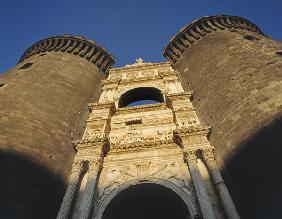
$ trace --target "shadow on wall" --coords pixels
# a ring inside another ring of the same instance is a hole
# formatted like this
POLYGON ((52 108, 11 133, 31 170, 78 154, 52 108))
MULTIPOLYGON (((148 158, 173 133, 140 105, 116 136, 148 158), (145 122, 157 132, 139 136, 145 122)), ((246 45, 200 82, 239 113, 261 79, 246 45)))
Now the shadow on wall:
POLYGON ((242 218, 252 219, 269 218, 275 219, 282 218, 281 206, 282 200, 282 137, 282 118, 278 119, 262 129, 255 135, 243 144, 240 146, 241 150, 236 153, 236 155, 226 162, 227 171, 223 169, 223 175, 228 176, 225 180, 237 207, 242 218))
POLYGON ((49 170, 26 157, 16 154, 16 153, 0 151, 0 175, 1 181, 0 190, 0 203, 1 209, 0 218, 14 219, 23 218, 33 219, 55 218, 59 209, 64 192, 64 187, 63 180, 51 173, 49 170))

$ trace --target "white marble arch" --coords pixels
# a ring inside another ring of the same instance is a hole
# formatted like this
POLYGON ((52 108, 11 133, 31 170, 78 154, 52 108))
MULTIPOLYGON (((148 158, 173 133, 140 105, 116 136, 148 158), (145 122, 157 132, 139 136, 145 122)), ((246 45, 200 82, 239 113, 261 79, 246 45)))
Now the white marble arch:
POLYGON ((107 206, 113 198, 119 194, 122 191, 130 187, 130 186, 143 184, 147 183, 148 184, 156 184, 161 185, 175 192, 185 203, 187 207, 190 214, 190 217, 193 219, 199 218, 198 208, 197 208, 196 204, 191 196, 185 191, 184 190, 173 183, 167 180, 163 180, 151 178, 145 181, 133 180, 124 183, 120 185, 115 189, 112 191, 105 197, 97 203, 96 201, 95 206, 94 212, 92 216, 92 219, 102 219, 103 214, 107 206))

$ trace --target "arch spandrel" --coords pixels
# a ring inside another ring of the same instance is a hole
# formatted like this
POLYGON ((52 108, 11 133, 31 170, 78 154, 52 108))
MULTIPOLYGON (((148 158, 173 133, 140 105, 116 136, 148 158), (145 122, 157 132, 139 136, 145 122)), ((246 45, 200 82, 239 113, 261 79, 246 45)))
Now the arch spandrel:
POLYGON ((163 95, 168 94, 183 92, 184 91, 179 81, 178 77, 178 73, 172 69, 169 63, 143 63, 129 65, 128 67, 122 68, 111 69, 109 73, 108 78, 104 80, 104 84, 100 98, 100 101, 115 101, 117 106, 120 98, 123 94, 133 89, 144 87, 151 87, 160 90, 163 95))
POLYGON ((150 177, 146 179, 148 180, 132 180, 125 182, 121 184, 116 188, 111 191, 108 195, 102 198, 102 199, 95 203, 94 214, 92 215, 92 219, 102 219, 103 214, 105 210, 111 201, 120 193, 131 186, 137 185, 148 184, 155 184, 163 186, 171 190, 177 194, 183 201, 186 205, 190 214, 191 218, 198 218, 199 214, 198 210, 197 209, 195 197, 194 197, 192 192, 187 192, 184 188, 174 183, 169 180, 165 180, 158 178, 150 177))
POLYGON ((153 100, 159 103, 165 102, 164 101, 164 97, 163 93, 160 89, 153 87, 148 86, 144 87, 139 87, 141 86, 134 88, 127 91, 120 95, 118 105, 121 109, 121 107, 125 107, 132 103, 137 101, 148 100, 153 100))

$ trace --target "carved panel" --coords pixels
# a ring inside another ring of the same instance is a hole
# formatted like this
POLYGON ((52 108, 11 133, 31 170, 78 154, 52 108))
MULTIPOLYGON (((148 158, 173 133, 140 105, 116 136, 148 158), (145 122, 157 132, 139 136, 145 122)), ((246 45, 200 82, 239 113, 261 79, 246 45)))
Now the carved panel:
POLYGON ((98 195, 99 199, 107 195, 116 188, 120 185, 133 180, 150 180, 156 181, 160 180, 162 181, 164 180, 168 181, 172 183, 178 187, 186 190, 191 193, 191 184, 190 177, 183 169, 187 167, 182 165, 181 161, 176 160, 158 161, 132 161, 132 163, 122 165, 118 164, 115 166, 105 167, 100 175, 100 179, 98 189, 98 195))
POLYGON ((86 130, 80 143, 89 143, 98 141, 102 141, 104 137, 104 134, 100 131, 102 130, 94 129, 86 129, 86 130))
POLYGON ((163 145, 163 147, 174 147, 173 142, 173 130, 165 129, 148 129, 134 128, 133 126, 129 126, 124 132, 119 132, 111 133, 109 137, 110 147, 110 151, 113 152, 120 152, 139 151, 147 149, 149 147, 156 147, 160 145, 163 145))

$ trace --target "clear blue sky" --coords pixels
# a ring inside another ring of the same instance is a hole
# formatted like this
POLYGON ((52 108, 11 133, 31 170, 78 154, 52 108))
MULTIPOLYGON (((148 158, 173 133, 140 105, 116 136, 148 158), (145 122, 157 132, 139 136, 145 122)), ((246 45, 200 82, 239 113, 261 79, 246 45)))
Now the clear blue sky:
POLYGON ((282 0, 259 0, 255 1, 241 0, 192 0, 90 0, 0 0, 0 28, 1 32, 0 49, 0 72, 6 71, 16 63, 25 50, 27 48, 37 41, 50 36, 68 33, 74 35, 81 35, 93 39, 107 48, 116 58, 116 62, 115 66, 121 66, 135 62, 136 58, 141 57, 146 61, 156 62, 164 60, 162 53, 163 48, 167 45, 171 36, 175 35, 178 30, 194 19, 207 15, 224 14, 241 16, 250 20, 260 27, 265 33, 277 40, 282 41, 282 0))

